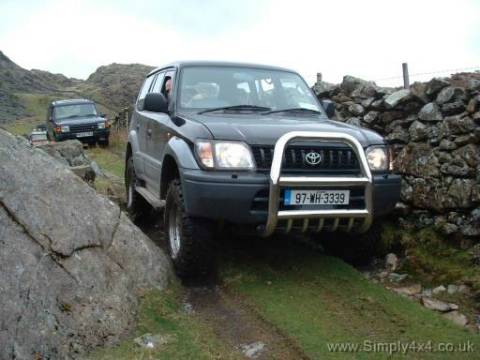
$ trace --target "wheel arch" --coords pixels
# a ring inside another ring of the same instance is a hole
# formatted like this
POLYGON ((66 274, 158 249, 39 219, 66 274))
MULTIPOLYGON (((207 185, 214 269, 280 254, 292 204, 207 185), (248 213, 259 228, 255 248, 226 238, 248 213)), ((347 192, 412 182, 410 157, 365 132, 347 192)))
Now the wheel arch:
POLYGON ((176 161, 172 155, 166 154, 162 163, 161 179, 160 184, 160 199, 165 199, 168 188, 168 184, 173 180, 180 177, 180 173, 178 165, 176 161))

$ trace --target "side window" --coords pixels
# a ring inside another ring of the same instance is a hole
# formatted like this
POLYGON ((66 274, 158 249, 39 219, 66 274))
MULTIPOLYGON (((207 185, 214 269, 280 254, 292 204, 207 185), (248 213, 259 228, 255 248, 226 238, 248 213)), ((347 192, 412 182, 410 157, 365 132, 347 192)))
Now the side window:
POLYGON ((174 90, 173 88, 173 84, 175 72, 173 71, 167 71, 163 80, 160 92, 169 100, 174 90), (170 81, 169 89, 167 89, 167 82, 170 81))
POLYGON ((137 102, 137 107, 139 110, 143 110, 143 106, 145 97, 147 94, 150 88, 155 77, 154 76, 150 76, 145 80, 138 97, 137 102))
POLYGON ((159 72, 155 78, 155 81, 150 92, 156 93, 160 93, 162 88, 165 72, 159 72))

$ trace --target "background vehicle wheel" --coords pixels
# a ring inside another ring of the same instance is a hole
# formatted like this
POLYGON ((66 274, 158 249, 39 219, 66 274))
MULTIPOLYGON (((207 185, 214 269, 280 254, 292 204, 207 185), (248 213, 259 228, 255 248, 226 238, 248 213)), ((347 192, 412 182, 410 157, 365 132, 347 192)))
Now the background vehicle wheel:
POLYGON ((201 219, 189 217, 185 211, 183 195, 180 181, 176 179, 169 184, 166 197, 166 203, 164 215, 165 231, 170 254, 172 260, 176 271, 179 276, 184 278, 207 274, 212 270, 214 257, 212 244, 213 234, 213 229, 212 224, 208 221, 201 219))
POLYGON ((130 157, 127 161, 127 166, 125 174, 125 180, 127 199, 127 206, 126 204, 127 211, 134 222, 139 220, 143 216, 147 214, 150 210, 150 206, 143 197, 136 192, 135 188, 137 181, 133 161, 133 157, 130 157))

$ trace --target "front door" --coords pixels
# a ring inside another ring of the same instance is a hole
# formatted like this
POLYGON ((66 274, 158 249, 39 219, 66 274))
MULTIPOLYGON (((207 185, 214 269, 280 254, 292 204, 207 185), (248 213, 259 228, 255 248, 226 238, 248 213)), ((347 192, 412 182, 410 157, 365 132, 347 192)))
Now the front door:
MULTIPOLYGON (((150 113, 147 134, 147 153, 148 153, 146 169, 148 173, 148 178, 152 181, 149 185, 149 190, 154 194, 159 195, 160 189, 160 183, 161 169, 165 146, 169 138, 169 128, 171 123, 169 114, 163 113, 150 113)), ((168 71, 166 72, 159 73, 156 81, 152 89, 152 92, 161 93, 168 98, 165 88, 166 83, 170 80, 173 84, 174 71, 168 71)))

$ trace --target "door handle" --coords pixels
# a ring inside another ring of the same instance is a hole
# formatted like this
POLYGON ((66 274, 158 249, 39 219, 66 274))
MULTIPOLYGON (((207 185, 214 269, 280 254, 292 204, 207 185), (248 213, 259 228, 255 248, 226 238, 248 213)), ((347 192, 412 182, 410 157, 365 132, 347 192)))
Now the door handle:
POLYGON ((152 135, 152 130, 150 129, 147 130, 147 135, 150 136, 152 135))

